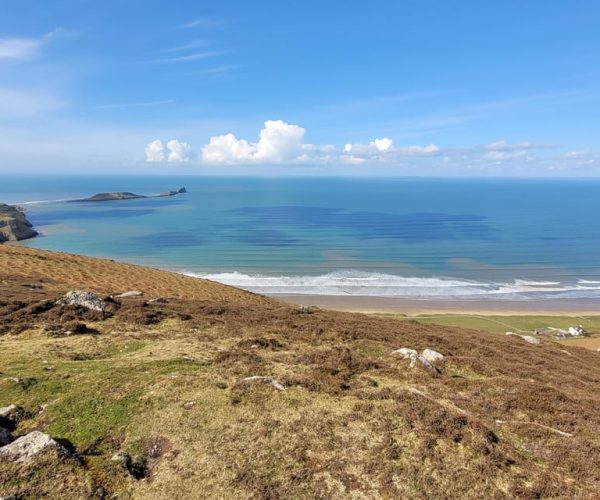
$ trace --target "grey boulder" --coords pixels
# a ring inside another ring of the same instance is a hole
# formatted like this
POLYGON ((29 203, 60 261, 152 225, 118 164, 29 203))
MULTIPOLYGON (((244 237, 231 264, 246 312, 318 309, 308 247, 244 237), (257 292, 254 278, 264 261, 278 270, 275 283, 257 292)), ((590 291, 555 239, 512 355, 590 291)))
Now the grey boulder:
POLYGON ((62 306, 70 305, 79 306, 92 310, 102 312, 106 310, 107 306, 106 302, 95 293, 86 291, 70 291, 62 298, 57 301, 55 305, 62 306))
POLYGON ((69 455, 68 451, 60 444, 48 435, 39 431, 34 431, 19 438, 7 445, 0 448, 0 457, 12 459, 18 462, 24 462, 36 456, 50 448, 54 449, 59 455, 69 455))

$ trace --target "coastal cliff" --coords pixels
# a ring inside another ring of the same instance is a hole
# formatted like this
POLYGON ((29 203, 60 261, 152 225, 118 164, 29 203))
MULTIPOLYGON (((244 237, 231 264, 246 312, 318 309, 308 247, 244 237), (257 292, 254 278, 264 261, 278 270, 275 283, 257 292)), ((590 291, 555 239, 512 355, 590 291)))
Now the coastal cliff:
POLYGON ((0 204, 0 243, 8 241, 18 241, 35 237, 39 234, 34 230, 32 225, 28 220, 24 212, 17 207, 5 204, 0 204))
POLYGON ((187 192, 185 187, 182 187, 176 190, 167 191, 154 196, 149 196, 141 195, 130 192, 112 192, 98 193, 88 198, 69 200, 72 202, 89 202, 112 201, 116 201, 136 199, 163 197, 175 196, 179 194, 183 194, 187 192))

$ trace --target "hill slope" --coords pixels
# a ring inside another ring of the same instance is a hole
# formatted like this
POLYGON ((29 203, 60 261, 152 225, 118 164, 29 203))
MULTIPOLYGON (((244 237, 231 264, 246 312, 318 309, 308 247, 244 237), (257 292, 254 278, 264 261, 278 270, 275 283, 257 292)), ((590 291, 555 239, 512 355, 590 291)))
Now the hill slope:
POLYGON ((547 342, 535 346, 519 338, 355 314, 300 309, 217 284, 148 269, 89 258, 5 246, 0 248, 0 372, 0 406, 19 404, 25 412, 12 422, 15 438, 37 429, 60 441, 69 453, 65 457, 50 449, 27 462, 0 461, 0 496, 67 498, 438 498, 590 498, 600 496, 600 354, 547 342), (117 299, 105 313, 74 306, 57 306, 53 303, 70 289, 84 289, 106 294, 141 289, 145 296, 117 299), (446 355, 437 372, 391 353, 402 347, 432 349, 446 355), (287 389, 279 390, 270 384, 243 379, 256 376, 271 377, 287 389), (151 303, 156 297, 167 297, 166 303, 151 303))

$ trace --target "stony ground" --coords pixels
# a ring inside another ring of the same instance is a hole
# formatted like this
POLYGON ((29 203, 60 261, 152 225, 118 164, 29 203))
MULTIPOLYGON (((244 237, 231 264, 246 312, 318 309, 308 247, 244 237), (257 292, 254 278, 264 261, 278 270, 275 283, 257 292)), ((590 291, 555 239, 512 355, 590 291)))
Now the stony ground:
POLYGON ((25 460, 0 459, 0 497, 29 498, 599 498, 600 494, 600 353, 550 342, 533 345, 521 339, 471 330, 353 314, 301 309, 216 284, 106 261, 4 246, 0 250, 0 406, 19 405, 22 411, 1 423, 16 439, 39 430, 59 443, 25 460), (57 307, 54 302, 71 289, 91 290, 105 297, 132 289, 145 292, 143 296, 108 300, 105 313, 71 305, 57 307), (400 347, 437 350, 446 357, 434 371, 392 353, 400 347))

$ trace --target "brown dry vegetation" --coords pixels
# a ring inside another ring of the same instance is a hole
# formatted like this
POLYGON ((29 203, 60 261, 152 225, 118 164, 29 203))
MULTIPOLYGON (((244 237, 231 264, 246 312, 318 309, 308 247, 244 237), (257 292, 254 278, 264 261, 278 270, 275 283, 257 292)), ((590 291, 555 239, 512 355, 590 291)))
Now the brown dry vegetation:
POLYGON ((462 329, 320 310, 301 311, 295 307, 219 285, 152 270, 94 259, 3 246, 0 250, 0 390, 0 406, 16 402, 29 413, 17 426, 16 436, 37 428, 64 442, 75 454, 73 459, 47 454, 32 464, 0 463, 0 496, 69 498, 600 498, 600 353, 550 342, 532 346, 521 339, 462 329), (119 300, 108 315, 72 308, 50 307, 55 299, 72 288, 84 288, 107 294, 133 289, 144 290, 145 297, 119 300), (435 374, 390 354, 398 347, 431 348, 447 356, 441 374, 435 374), (244 376, 270 375, 288 388, 280 392, 270 386, 239 383, 244 376), (60 337, 61 325, 86 324, 91 332, 60 337), (128 469, 109 459, 120 450, 132 456, 128 469), (160 296, 169 299, 165 305, 148 305, 147 299, 160 296))

